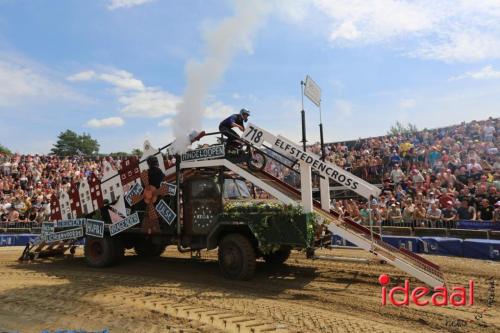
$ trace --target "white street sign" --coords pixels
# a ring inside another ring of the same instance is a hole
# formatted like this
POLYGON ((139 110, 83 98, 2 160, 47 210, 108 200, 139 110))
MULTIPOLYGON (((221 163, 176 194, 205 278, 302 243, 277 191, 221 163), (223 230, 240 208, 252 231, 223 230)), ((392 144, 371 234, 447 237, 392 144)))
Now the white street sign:
POLYGON ((312 80, 310 76, 307 76, 306 79, 305 83, 304 94, 318 107, 320 107, 321 101, 321 88, 312 80))
MULTIPOLYGON (((255 140, 252 141, 252 136, 250 131, 257 133, 263 133, 259 135, 264 140, 259 140, 258 144, 262 145, 262 141, 265 141, 272 145, 272 149, 276 150, 294 160, 300 160, 311 166, 311 168, 315 170, 322 175, 331 179, 347 187, 351 190, 368 199, 372 196, 378 197, 380 193, 380 189, 373 185, 337 166, 336 165, 321 161, 320 157, 310 152, 305 152, 299 147, 287 139, 281 136, 277 137, 262 129, 253 124, 249 124, 248 139, 244 134, 243 138, 254 144, 255 140)), ((253 138, 254 138, 258 135, 256 134, 253 138)))
POLYGON ((112 223, 109 227, 110 235, 113 236, 140 223, 140 220, 137 212, 133 214, 128 216, 122 220, 113 224, 112 223))

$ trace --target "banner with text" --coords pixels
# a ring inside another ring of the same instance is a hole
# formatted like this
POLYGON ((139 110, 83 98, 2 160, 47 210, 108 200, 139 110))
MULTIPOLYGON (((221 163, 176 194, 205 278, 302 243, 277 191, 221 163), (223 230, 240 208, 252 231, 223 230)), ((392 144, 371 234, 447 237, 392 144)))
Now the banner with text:
POLYGON ((85 231, 86 235, 102 238, 104 237, 104 230, 105 226, 104 225, 104 221, 89 219, 87 219, 86 222, 85 227, 85 231))
POLYGON ((124 219, 109 226, 110 235, 113 236, 140 223, 140 220, 137 212, 133 214, 128 216, 124 219))
POLYGON ((380 189, 373 185, 337 166, 321 160, 319 156, 310 152, 305 152, 300 148, 289 140, 281 136, 277 137, 266 131, 250 123, 243 134, 243 139, 258 147, 262 146, 264 141, 272 145, 271 148, 293 159, 300 160, 309 165, 320 174, 333 180, 347 187, 351 190, 368 199, 372 196, 378 197, 381 191, 380 189))
POLYGON ((61 220, 57 221, 55 227, 58 228, 64 228, 75 227, 84 226, 85 224, 86 219, 84 218, 79 218, 77 219, 61 220))
POLYGON ((45 235, 44 234, 43 238, 47 243, 51 243, 59 241, 67 240, 76 239, 80 238, 84 236, 83 227, 77 227, 79 228, 68 230, 62 231, 45 235))
POLYGON ((224 145, 215 145, 217 146, 213 146, 189 151, 182 155, 182 161, 201 160, 209 159, 214 158, 221 158, 225 156, 224 145))

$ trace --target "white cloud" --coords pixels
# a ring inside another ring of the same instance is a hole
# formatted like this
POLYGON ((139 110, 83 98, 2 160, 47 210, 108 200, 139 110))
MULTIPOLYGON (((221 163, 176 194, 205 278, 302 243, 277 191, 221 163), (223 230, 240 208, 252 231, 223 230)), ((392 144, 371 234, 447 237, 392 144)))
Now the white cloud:
POLYGON ((73 81, 71 82, 80 81, 86 81, 90 80, 94 78, 96 74, 94 71, 90 70, 86 71, 83 71, 79 73, 77 73, 68 77, 67 78, 68 81, 73 81))
POLYGON ((152 118, 175 114, 179 103, 180 103, 180 98, 167 92, 157 88, 148 87, 143 91, 133 93, 120 96, 118 100, 123 106, 121 111, 124 115, 132 117, 148 117, 152 118))
POLYGON ((457 76, 449 79, 450 81, 454 81, 464 79, 473 79, 477 80, 492 79, 500 79, 500 72, 499 70, 495 70, 491 65, 488 65, 477 71, 470 71, 462 75, 457 76))
POLYGON ((120 127, 124 125, 124 120, 120 117, 112 117, 108 118, 98 119, 94 118, 90 120, 86 123, 86 126, 94 128, 116 127, 120 127))
POLYGON ((144 4, 152 1, 154 0, 110 0, 108 7, 109 10, 113 10, 121 8, 127 8, 144 4))
POLYGON ((359 38, 360 34, 353 22, 349 21, 345 22, 343 22, 338 28, 331 33, 331 38, 332 40, 341 39, 354 40, 358 38, 359 38))
POLYGON ((490 33, 479 31, 450 31, 443 41, 435 43, 424 41, 420 48, 408 54, 426 59, 434 59, 449 62, 455 61, 464 62, 469 62, 480 61, 484 59, 496 58, 500 58, 500 34, 496 36, 490 33))
POLYGON ((139 80, 134 78, 132 74, 126 71, 122 70, 113 70, 99 74, 92 70, 86 70, 67 77, 67 81, 83 81, 98 80, 110 83, 118 89, 127 90, 134 90, 141 91, 145 89, 144 84, 139 80))
POLYGON ((416 105, 416 100, 411 98, 408 98, 400 100, 399 105, 401 109, 410 109, 415 107, 416 105))
POLYGON ((221 102, 216 101, 218 102, 213 103, 207 107, 206 107, 204 111, 204 115, 206 118, 213 119, 221 119, 221 120, 230 115, 235 113, 235 109, 232 106, 226 105, 221 102))
MULTIPOLYGON (((103 72, 96 72, 92 70, 86 70, 67 77, 68 81, 103 81, 109 83, 115 88, 113 91, 117 96, 117 101, 121 105, 120 112, 123 116, 131 117, 154 118, 176 115, 178 111, 178 107, 181 102, 181 97, 159 88, 146 86, 142 81, 134 77, 133 74, 123 70, 110 70, 103 72)), ((213 96, 209 104, 204 110, 202 117, 212 119, 220 119, 235 112, 234 108, 219 101, 214 101, 213 96)), ((169 118, 160 122, 159 126, 170 126, 171 119, 169 118)))
POLYGON ((49 100, 82 100, 82 97, 75 93, 70 88, 59 82, 58 77, 41 66, 17 55, 12 56, 3 54, 0 54, 0 107, 5 106, 10 106, 26 102, 29 100, 35 100, 38 102, 49 100))
POLYGON ((316 0, 315 5, 329 17, 332 19, 332 32, 331 36, 332 40, 343 39, 358 39, 365 42, 376 42, 385 40, 396 37, 402 34, 412 33, 428 29, 432 26, 432 18, 429 14, 426 6, 412 1, 380 0, 340 0, 336 1, 322 0, 316 0))
POLYGON ((123 70, 109 70, 104 72, 98 73, 92 70, 86 70, 68 77, 68 81, 87 81, 94 80, 106 82, 110 84, 116 89, 114 91, 117 96, 118 101, 122 106, 120 110, 123 115, 133 117, 158 117, 175 114, 180 98, 168 92, 156 87, 146 87, 142 81, 134 77, 133 74, 123 70))
POLYGON ((141 91, 145 89, 144 84, 139 80, 134 78, 132 74, 126 71, 122 70, 116 70, 118 71, 113 71, 109 73, 104 73, 99 75, 99 79, 106 82, 110 83, 115 86, 119 89, 128 90, 134 90, 141 91))
POLYGON ((378 43, 392 44, 409 56, 450 62, 455 61, 477 61, 490 58, 500 58, 500 1, 496 0, 423 0, 419 1, 407 0, 314 0, 314 6, 321 12, 325 14, 331 25, 329 36, 332 43, 337 46, 351 46, 378 43))
POLYGON ((293 22, 302 22, 306 18, 309 8, 312 4, 307 0, 295 0, 291 1, 287 0, 274 0, 272 3, 278 16, 282 19, 293 22))

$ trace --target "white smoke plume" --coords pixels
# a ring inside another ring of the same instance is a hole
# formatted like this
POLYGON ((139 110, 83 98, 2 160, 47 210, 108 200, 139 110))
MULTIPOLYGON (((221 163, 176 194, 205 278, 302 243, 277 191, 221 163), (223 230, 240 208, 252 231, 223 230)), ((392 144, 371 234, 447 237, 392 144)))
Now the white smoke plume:
POLYGON ((224 19, 211 30, 205 33, 205 47, 206 57, 202 62, 190 61, 186 66, 187 85, 181 102, 178 107, 178 111, 172 123, 175 140, 173 150, 180 153, 184 152, 189 144, 188 133, 193 129, 200 130, 204 111, 204 103, 211 89, 219 82, 234 56, 242 49, 252 52, 252 40, 255 33, 264 21, 271 8, 264 0, 233 0, 235 15, 224 19))

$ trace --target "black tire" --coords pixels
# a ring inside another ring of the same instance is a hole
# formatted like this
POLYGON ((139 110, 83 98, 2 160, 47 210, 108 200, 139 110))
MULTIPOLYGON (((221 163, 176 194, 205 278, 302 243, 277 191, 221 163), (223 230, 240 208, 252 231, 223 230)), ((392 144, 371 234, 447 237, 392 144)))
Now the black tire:
POLYGON ((87 236, 86 239, 84 249, 84 253, 87 264, 92 267, 96 267, 100 268, 104 267, 108 267, 116 263, 116 241, 110 237, 99 238, 97 237, 87 236))
POLYGON ((281 265, 285 263, 288 259, 291 253, 291 250, 287 248, 283 249, 280 249, 274 252, 264 255, 263 254, 263 258, 267 264, 275 266, 281 265))
POLYGON ((151 242, 153 241, 144 240, 140 240, 135 244, 134 249, 137 255, 143 257, 159 257, 165 251, 166 245, 158 244, 151 242))
POLYGON ((254 150, 252 155, 250 164, 250 168, 257 171, 261 171, 265 168, 267 161, 266 156, 262 153, 258 151, 254 150))
POLYGON ((235 280, 249 280, 254 276, 256 264, 256 256, 255 251, 250 241, 244 236, 240 234, 229 234, 223 238, 219 245, 218 254, 219 267, 224 277, 235 280))

